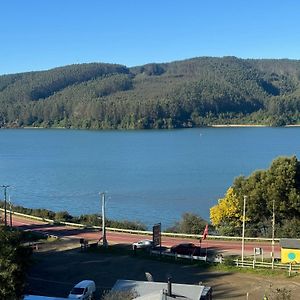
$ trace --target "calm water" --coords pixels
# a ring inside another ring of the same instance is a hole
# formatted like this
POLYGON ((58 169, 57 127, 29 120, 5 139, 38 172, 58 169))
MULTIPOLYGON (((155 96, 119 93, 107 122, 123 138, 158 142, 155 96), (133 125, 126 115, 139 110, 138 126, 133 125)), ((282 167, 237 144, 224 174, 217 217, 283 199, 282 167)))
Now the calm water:
POLYGON ((209 209, 226 191, 235 177, 242 174, 247 176, 254 170, 268 167, 273 159, 280 155, 297 155, 300 159, 300 128, 211 128, 207 129, 195 129, 159 131, 92 131, 70 130, 39 130, 35 129, 17 130, 0 130, 0 185, 7 184, 13 186, 9 191, 13 203, 29 207, 38 207, 47 208, 55 211, 66 210, 75 215, 100 212, 99 191, 108 191, 107 212, 108 218, 138 220, 150 225, 161 221, 165 228, 179 220, 183 212, 191 211, 199 214, 205 218, 209 218, 209 209))

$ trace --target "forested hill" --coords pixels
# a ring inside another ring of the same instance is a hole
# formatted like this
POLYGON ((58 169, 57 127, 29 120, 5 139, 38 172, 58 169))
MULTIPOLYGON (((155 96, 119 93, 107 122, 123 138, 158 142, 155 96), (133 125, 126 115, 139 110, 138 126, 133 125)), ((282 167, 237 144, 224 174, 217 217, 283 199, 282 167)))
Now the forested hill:
POLYGON ((98 63, 72 65, 44 71, 4 75, 0 76, 0 127, 39 126, 43 127, 108 128, 172 128, 202 126, 209 126, 215 124, 262 124, 279 126, 289 124, 300 124, 300 60, 268 60, 240 59, 233 57, 214 58, 210 57, 201 57, 171 63, 151 64, 129 68, 121 65, 98 63))

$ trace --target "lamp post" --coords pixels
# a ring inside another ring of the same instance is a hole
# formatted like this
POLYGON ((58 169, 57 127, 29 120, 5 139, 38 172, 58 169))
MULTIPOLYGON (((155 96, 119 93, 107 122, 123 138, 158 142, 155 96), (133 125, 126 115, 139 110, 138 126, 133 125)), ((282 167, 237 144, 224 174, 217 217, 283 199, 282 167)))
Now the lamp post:
POLYGON ((10 195, 8 199, 9 204, 9 208, 10 212, 9 217, 10 215, 10 225, 11 229, 13 225, 12 218, 12 205, 10 195))
POLYGON ((7 187, 8 189, 9 185, 2 185, 1 187, 5 188, 4 189, 4 216, 5 214, 4 218, 5 220, 4 223, 6 228, 7 224, 7 187))
POLYGON ((106 236, 105 219, 105 192, 101 192, 103 193, 100 193, 102 200, 102 242, 103 246, 107 247, 108 245, 107 239, 106 236))
POLYGON ((274 269, 274 254, 275 238, 275 199, 273 199, 272 212, 272 244, 271 257, 272 265, 272 269, 274 269))
POLYGON ((244 196, 243 207, 243 217, 242 234, 242 253, 241 257, 242 261, 242 267, 244 263, 244 247, 245 231, 245 216, 246 204, 247 196, 244 196))

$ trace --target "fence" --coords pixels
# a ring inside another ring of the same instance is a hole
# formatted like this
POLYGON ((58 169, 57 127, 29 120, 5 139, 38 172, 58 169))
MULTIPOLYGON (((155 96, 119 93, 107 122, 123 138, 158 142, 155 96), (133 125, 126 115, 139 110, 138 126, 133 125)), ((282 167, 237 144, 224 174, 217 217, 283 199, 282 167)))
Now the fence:
POLYGON ((150 253, 150 255, 158 255, 168 257, 174 257, 175 260, 179 259, 177 258, 186 259, 192 261, 202 261, 216 263, 221 263, 223 262, 223 258, 221 255, 213 257, 205 256, 201 256, 185 255, 174 253, 163 251, 155 250, 151 250, 150 253))
POLYGON ((300 270, 300 264, 299 264, 292 262, 288 264, 285 264, 277 262, 264 262, 253 260, 244 260, 242 263, 242 261, 238 259, 234 260, 234 261, 237 267, 243 267, 256 269, 254 268, 261 268, 276 269, 287 270, 289 274, 290 277, 291 273, 298 273, 300 270))

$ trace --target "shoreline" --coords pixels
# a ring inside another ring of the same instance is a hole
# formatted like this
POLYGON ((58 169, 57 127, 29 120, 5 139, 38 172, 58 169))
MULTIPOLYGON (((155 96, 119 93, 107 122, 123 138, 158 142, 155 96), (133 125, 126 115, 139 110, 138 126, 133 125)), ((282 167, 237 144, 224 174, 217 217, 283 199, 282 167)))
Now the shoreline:
POLYGON ((232 128, 236 127, 239 128, 248 127, 246 128, 251 127, 272 127, 267 125, 253 124, 219 124, 221 125, 216 124, 215 125, 211 125, 207 127, 219 128, 234 127, 232 128))
POLYGON ((143 130, 147 131, 152 130, 172 130, 181 129, 210 128, 264 128, 268 127, 281 128, 287 128, 300 127, 300 124, 290 124, 282 126, 273 126, 261 124, 212 124, 210 125, 198 127, 188 127, 168 128, 170 129, 164 128, 158 129, 154 128, 148 129, 102 129, 80 128, 73 128, 56 126, 48 127, 24 126, 25 127, 1 127, 0 129, 41 129, 39 130, 46 129, 57 129, 62 130, 66 129, 77 130, 100 131, 106 131, 104 130, 115 131, 128 131, 143 130))

